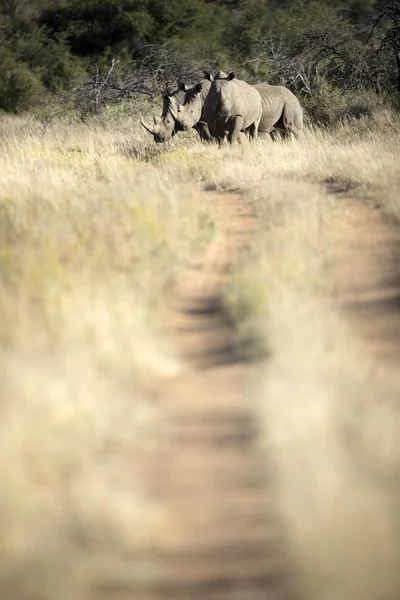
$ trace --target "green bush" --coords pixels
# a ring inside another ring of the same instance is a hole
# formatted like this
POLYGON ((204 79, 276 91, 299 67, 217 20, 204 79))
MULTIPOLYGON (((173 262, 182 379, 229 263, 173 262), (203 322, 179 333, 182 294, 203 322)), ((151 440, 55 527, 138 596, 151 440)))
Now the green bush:
POLYGON ((320 125, 328 126, 332 125, 345 118, 358 118, 371 113, 374 108, 381 102, 376 94, 371 91, 363 90, 356 92, 342 90, 338 87, 332 86, 323 78, 319 78, 317 88, 313 94, 302 97, 301 102, 309 119, 313 122, 320 125))
MULTIPOLYGON (((102 87, 101 108, 142 94, 157 95, 163 89, 173 88, 180 79, 194 81, 205 67, 235 70, 240 78, 253 82, 260 80, 286 85, 301 98, 311 118, 319 123, 330 124, 345 116, 362 112, 368 108, 366 102, 376 103, 380 97, 386 97, 395 108, 400 104, 400 63, 397 59, 400 51, 400 9, 398 3, 390 0, 228 0, 28 0, 4 0, 0 2, 0 66, 3 76, 0 86, 0 109, 15 112, 43 106, 43 100, 64 98, 74 89, 81 105, 90 110, 98 87, 106 78, 114 93, 106 95, 102 87), (119 65, 110 79, 107 74, 114 63, 119 65)), ((97 114, 99 97, 95 96, 97 114)))
POLYGON ((46 95, 46 91, 39 78, 29 69, 27 65, 19 61, 13 53, 3 47, 0 53, 0 71, 2 75, 0 79, 0 109, 9 112, 19 112, 28 109, 40 101, 46 95))

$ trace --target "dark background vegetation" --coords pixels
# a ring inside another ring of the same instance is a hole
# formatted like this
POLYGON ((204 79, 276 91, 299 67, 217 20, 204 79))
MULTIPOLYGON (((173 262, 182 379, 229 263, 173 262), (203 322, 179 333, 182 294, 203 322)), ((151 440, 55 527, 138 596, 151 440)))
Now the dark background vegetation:
POLYGON ((236 70, 238 75, 250 82, 262 81, 286 85, 299 96, 310 118, 327 124, 347 114, 360 115, 382 102, 400 108, 400 0, 87 0, 0 0, 0 110, 15 113, 31 110, 48 115, 55 106, 78 113, 83 118, 101 112, 105 106, 141 103, 142 98, 157 99, 162 91, 173 88, 178 80, 194 82, 204 67, 236 70))

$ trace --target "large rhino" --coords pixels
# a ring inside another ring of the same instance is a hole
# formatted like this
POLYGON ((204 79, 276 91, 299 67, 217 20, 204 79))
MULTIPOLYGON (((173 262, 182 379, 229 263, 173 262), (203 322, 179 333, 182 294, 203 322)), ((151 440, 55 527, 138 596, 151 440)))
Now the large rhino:
MULTIPOLYGON (((163 96, 163 109, 161 117, 153 117, 153 124, 149 125, 141 118, 141 125, 152 135, 156 143, 164 143, 168 141, 179 131, 184 130, 181 124, 173 118, 169 110, 171 106, 175 107, 188 104, 193 95, 195 88, 190 88, 182 82, 180 82, 176 91, 163 96)), ((203 141, 211 141, 212 137, 205 119, 201 117, 201 110, 200 114, 193 123, 190 128, 195 128, 203 141)), ((207 96, 211 86, 211 82, 207 80, 201 80, 202 92, 199 96, 199 100, 204 104, 205 97, 207 96)))
MULTIPOLYGON (((261 97, 258 90, 241 80, 237 79, 234 72, 230 72, 226 77, 224 73, 219 72, 215 78, 208 73, 204 73, 211 83, 210 90, 204 102, 203 112, 212 135, 222 140, 226 135, 229 143, 234 143, 241 131, 248 132, 252 138, 257 139, 259 125, 262 115, 262 106, 261 97)), ((189 105, 186 111, 190 113, 191 108, 189 105)), ((170 110, 173 117, 175 114, 170 110)))
MULTIPOLYGON (((299 134, 303 125, 303 112, 297 97, 289 90, 282 86, 274 86, 264 83, 253 86, 260 93, 262 104, 262 114, 258 130, 259 134, 270 134, 274 138, 278 133, 285 137, 299 134)), ((211 132, 215 134, 213 130, 215 123, 215 115, 212 104, 201 92, 201 85, 198 84, 182 104, 175 98, 170 104, 170 113, 183 130, 191 129, 198 118, 203 114, 209 126, 211 132)), ((220 74, 217 74, 216 79, 220 79, 220 74)))

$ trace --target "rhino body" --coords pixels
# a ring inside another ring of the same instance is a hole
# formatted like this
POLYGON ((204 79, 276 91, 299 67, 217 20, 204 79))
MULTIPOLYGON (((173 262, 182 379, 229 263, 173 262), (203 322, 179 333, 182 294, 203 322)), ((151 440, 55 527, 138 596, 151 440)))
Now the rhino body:
POLYGON ((254 85, 260 94, 262 102, 262 115, 259 127, 259 133, 273 134, 272 136, 278 132, 284 137, 292 135, 298 135, 302 129, 303 125, 303 112, 300 104, 296 96, 288 89, 283 86, 275 86, 264 83, 254 85))
POLYGON ((221 140, 227 136, 229 143, 234 143, 241 131, 248 132, 252 138, 257 139, 259 125, 262 115, 262 105, 260 93, 253 87, 241 80, 236 79, 235 73, 231 72, 225 77, 220 73, 214 78, 207 74, 212 83, 204 104, 203 112, 207 121, 211 134, 221 140))
MULTIPOLYGON (((264 134, 269 134, 274 138, 279 135, 285 137, 299 134, 303 126, 303 112, 297 97, 289 90, 282 86, 274 86, 264 83, 253 86, 260 94, 262 105, 262 114, 257 133, 264 134)), ((218 128, 218 123, 212 103, 203 95, 200 85, 194 88, 183 104, 175 101, 170 109, 171 114, 184 131, 192 128, 197 119, 204 118, 208 125, 211 133, 214 137, 221 138, 221 127, 218 128)), ((215 77, 220 79, 220 73, 215 77)))
MULTIPOLYGON (((179 131, 187 130, 182 127, 179 121, 173 118, 169 109, 172 106, 176 107, 182 105, 187 105, 193 94, 193 88, 189 88, 184 83, 180 83, 177 91, 163 96, 163 108, 161 118, 154 117, 152 125, 147 124, 141 117, 141 124, 153 137, 155 143, 164 143, 168 141, 179 131)), ((199 134, 202 141, 211 141, 212 137, 208 128, 206 121, 199 116, 193 123, 190 128, 195 128, 199 134)), ((204 99, 207 95, 212 84, 209 81, 205 80, 202 82, 204 99)))

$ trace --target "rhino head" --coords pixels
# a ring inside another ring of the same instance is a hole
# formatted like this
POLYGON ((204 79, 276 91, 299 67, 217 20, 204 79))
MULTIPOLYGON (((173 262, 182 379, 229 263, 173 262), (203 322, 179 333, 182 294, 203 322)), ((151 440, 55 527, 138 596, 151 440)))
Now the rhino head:
POLYGON ((203 88, 201 83, 198 83, 190 90, 184 103, 178 102, 176 98, 172 99, 169 106, 169 111, 175 122, 180 126, 183 131, 186 131, 194 127, 200 120, 203 106, 202 92, 203 88))
POLYGON ((147 124, 141 116, 140 124, 152 135, 155 142, 158 143, 164 143, 172 139, 176 132, 182 130, 182 127, 174 119, 169 111, 169 108, 172 101, 183 102, 188 88, 184 83, 180 82, 176 91, 172 93, 163 96, 163 109, 161 117, 153 117, 153 124, 147 124))
POLYGON ((168 140, 172 135, 164 124, 161 117, 153 117, 153 124, 146 123, 141 116, 140 122, 143 127, 153 136, 155 142, 158 143, 168 140))
MULTIPOLYGON (((185 132, 195 126, 200 120, 202 116, 203 108, 210 90, 211 84, 214 80, 214 79, 208 72, 204 71, 205 78, 203 80, 187 91, 184 103, 180 103, 175 97, 170 103, 169 111, 176 123, 178 123, 185 132)), ((226 78, 227 76, 224 72, 220 71, 218 75, 226 78)))
POLYGON ((214 114, 218 117, 229 117, 232 113, 232 108, 234 100, 234 91, 232 88, 231 82, 236 78, 236 74, 234 72, 230 72, 227 76, 223 73, 219 71, 214 78, 209 75, 212 85, 209 94, 209 100, 214 114))

